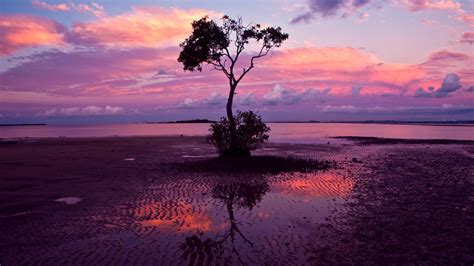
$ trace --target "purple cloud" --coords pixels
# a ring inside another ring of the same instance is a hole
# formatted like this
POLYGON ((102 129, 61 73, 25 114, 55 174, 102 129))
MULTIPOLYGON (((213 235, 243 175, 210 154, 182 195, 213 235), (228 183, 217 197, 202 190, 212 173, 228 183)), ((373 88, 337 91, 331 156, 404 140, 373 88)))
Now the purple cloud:
POLYGON ((436 97, 447 97, 449 94, 454 92, 461 88, 462 86, 460 83, 460 78, 457 74, 451 73, 446 76, 441 86, 437 91, 436 89, 436 97))
POLYGON ((56 116, 95 116, 112 115, 116 115, 130 113, 136 113, 137 111, 136 109, 128 110, 122 107, 116 106, 110 106, 108 105, 104 107, 98 106, 72 107, 58 108, 49 109, 43 112, 38 113, 37 116, 47 117, 56 116))
POLYGON ((173 68, 177 66, 173 58, 169 58, 177 53, 175 48, 159 49, 152 48, 118 49, 101 49, 97 49, 66 52, 57 50, 51 50, 21 58, 22 63, 0 74, 2 82, 1 90, 20 91, 31 91, 48 92, 60 95, 74 95, 95 93, 100 94, 108 94, 119 88, 128 87, 137 84, 136 77, 146 73, 156 73, 159 68, 173 68), (159 66, 154 62, 160 62, 159 66))
POLYGON ((420 98, 430 98, 434 97, 434 94, 435 88, 431 86, 428 89, 428 91, 426 91, 422 88, 420 88, 415 91, 415 97, 420 98))
POLYGON ((279 84, 277 84, 267 93, 263 97, 263 105, 269 105, 284 104, 289 105, 316 98, 318 96, 328 95, 331 89, 329 88, 322 90, 318 90, 310 88, 300 91, 293 89, 283 87, 279 84))
POLYGON ((199 108, 206 107, 220 107, 224 106, 227 102, 227 97, 221 94, 216 92, 212 92, 209 96, 203 99, 199 100, 197 100, 193 98, 188 98, 184 99, 181 103, 178 104, 178 108, 187 109, 191 109, 201 107, 199 108))
POLYGON ((304 13, 297 16, 291 20, 291 23, 309 22, 318 16, 323 17, 328 17, 336 15, 341 11, 344 11, 345 16, 353 11, 363 7, 370 3, 371 0, 307 0, 308 11, 304 13))
POLYGON ((254 106, 257 102, 256 95, 253 93, 246 93, 248 94, 243 94, 239 99, 238 103, 243 106, 254 106))
POLYGON ((438 51, 430 55, 428 59, 428 63, 431 63, 439 61, 454 60, 469 60, 470 58, 470 56, 469 55, 464 53, 452 52, 445 50, 440 50, 442 51, 438 51))
POLYGON ((472 45, 473 43, 474 45, 474 32, 464 32, 461 37, 461 38, 460 42, 463 43, 472 45))
POLYGON ((360 96, 361 92, 361 90, 364 88, 360 87, 352 87, 351 92, 353 96, 360 96))
POLYGON ((224 106, 227 102, 227 97, 223 95, 216 92, 212 92, 207 98, 203 100, 203 104, 210 106, 224 106))
POLYGON ((457 74, 453 73, 449 73, 451 74, 446 75, 441 85, 438 89, 435 90, 434 87, 429 87, 427 91, 426 92, 423 88, 419 88, 415 93, 415 97, 422 98, 430 98, 434 97, 439 98, 444 98, 449 96, 453 93, 461 88, 462 86, 460 82, 460 78, 457 74))

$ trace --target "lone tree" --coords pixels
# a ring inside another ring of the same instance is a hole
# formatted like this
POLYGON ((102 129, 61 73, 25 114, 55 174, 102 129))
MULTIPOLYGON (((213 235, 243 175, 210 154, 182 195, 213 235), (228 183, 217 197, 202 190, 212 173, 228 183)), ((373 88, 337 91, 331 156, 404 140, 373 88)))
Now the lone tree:
POLYGON ((192 35, 179 45, 182 49, 179 56, 178 61, 182 63, 185 71, 202 71, 203 64, 207 64, 212 65, 214 69, 222 72, 227 78, 229 82, 229 94, 226 107, 227 117, 229 122, 230 140, 230 153, 239 153, 238 140, 236 123, 232 108, 235 91, 238 85, 248 72, 252 71, 256 59, 266 56, 273 48, 280 47, 283 42, 288 39, 289 35, 287 33, 283 33, 281 27, 268 27, 264 28, 259 24, 252 24, 244 25, 241 18, 235 20, 226 15, 222 17, 222 25, 220 26, 215 22, 206 16, 192 23, 193 31, 192 35), (258 50, 251 56, 247 66, 240 71, 235 69, 238 61, 246 47, 252 41, 257 43, 258 50))

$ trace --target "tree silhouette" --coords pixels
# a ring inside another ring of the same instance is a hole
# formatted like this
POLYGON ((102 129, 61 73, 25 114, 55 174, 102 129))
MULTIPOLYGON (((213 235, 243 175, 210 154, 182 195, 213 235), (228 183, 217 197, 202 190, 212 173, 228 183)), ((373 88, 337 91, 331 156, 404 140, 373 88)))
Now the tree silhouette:
POLYGON ((229 121, 230 139, 230 151, 237 151, 237 140, 236 125, 232 110, 233 100, 237 86, 245 76, 251 70, 256 66, 254 64, 256 59, 266 56, 273 48, 278 47, 290 36, 286 33, 282 33, 281 27, 268 27, 264 28, 259 24, 252 24, 244 25, 241 18, 235 20, 226 15, 222 17, 222 25, 220 26, 215 22, 206 16, 192 23, 193 31, 190 37, 180 44, 181 50, 178 61, 182 63, 185 71, 202 71, 203 64, 207 64, 212 65, 214 69, 222 72, 228 80, 230 89, 226 107, 227 117, 229 121), (259 50, 250 58, 249 65, 240 71, 235 70, 236 64, 246 47, 252 40, 258 43, 259 50))

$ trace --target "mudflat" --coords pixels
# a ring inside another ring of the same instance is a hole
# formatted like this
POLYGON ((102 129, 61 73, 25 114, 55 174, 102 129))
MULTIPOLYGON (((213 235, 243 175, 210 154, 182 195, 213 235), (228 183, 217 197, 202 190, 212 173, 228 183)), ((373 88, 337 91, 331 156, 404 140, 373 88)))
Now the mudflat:
POLYGON ((474 260, 474 206, 474 143, 467 141, 417 141, 353 138, 326 144, 296 144, 268 143, 249 158, 221 159, 203 137, 117 137, 73 139, 66 138, 30 139, 0 144, 0 265, 36 264, 58 265, 115 264, 187 264, 191 265, 212 264, 393 264, 472 264, 474 260))

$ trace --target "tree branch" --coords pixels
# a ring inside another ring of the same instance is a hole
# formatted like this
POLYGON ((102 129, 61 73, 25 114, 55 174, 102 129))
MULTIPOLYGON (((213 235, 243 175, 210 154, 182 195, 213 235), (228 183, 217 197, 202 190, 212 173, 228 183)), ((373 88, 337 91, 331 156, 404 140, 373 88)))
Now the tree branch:
POLYGON ((271 47, 267 47, 266 43, 264 42, 258 54, 254 56, 253 55, 250 62, 250 66, 246 69, 244 68, 242 73, 240 77, 235 81, 235 84, 238 84, 242 79, 250 70, 254 68, 254 60, 265 56, 268 54, 271 49, 271 47))
POLYGON ((209 63, 212 64, 214 67, 214 69, 220 71, 224 73, 229 80, 231 76, 229 72, 226 68, 225 65, 225 61, 223 65, 219 59, 218 63, 213 62, 209 63))
POLYGON ((233 64, 234 60, 230 54, 230 53, 227 47, 225 48, 226 54, 225 54, 233 64))

